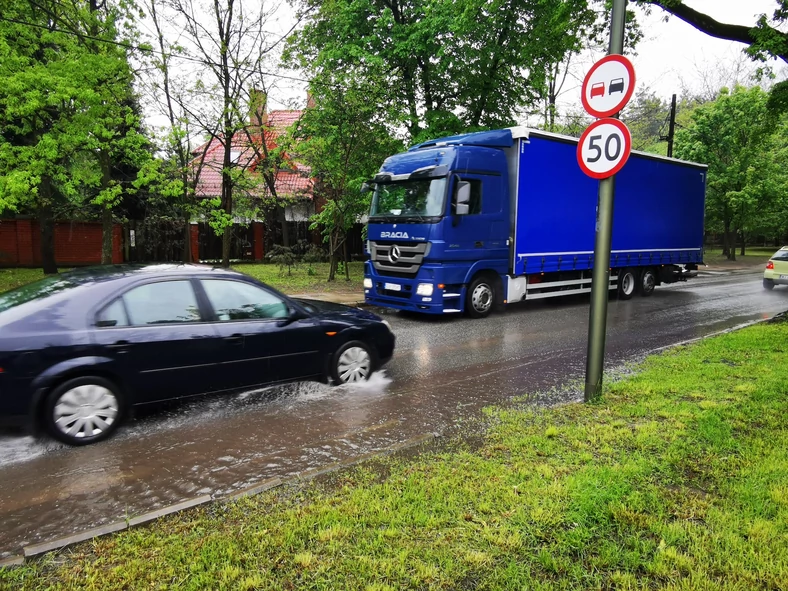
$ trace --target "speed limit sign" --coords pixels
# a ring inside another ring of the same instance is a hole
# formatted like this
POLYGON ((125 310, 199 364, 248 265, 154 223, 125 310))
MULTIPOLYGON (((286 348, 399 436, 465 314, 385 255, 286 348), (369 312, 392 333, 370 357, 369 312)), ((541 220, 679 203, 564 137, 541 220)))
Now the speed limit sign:
POLYGON ((581 169, 589 176, 596 179, 603 179, 614 175, 622 169, 629 157, 631 150, 631 135, 626 125, 617 119, 607 118, 598 120, 591 124, 582 135, 579 141, 577 151, 577 159, 581 169))

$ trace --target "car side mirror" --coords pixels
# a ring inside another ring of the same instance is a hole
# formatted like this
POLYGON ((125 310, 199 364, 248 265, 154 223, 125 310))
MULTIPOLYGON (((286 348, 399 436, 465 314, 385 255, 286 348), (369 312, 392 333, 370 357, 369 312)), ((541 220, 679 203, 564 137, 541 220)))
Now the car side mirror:
POLYGON ((292 323, 307 317, 306 314, 295 308, 289 308, 287 316, 282 319, 278 324, 281 326, 286 326, 292 323))

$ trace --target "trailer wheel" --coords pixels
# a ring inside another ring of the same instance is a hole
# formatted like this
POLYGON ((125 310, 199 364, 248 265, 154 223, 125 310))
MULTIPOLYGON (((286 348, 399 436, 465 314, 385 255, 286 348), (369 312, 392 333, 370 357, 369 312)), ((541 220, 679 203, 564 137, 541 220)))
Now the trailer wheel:
POLYGON ((647 267, 642 270, 639 285, 639 292, 642 297, 647 297, 653 294, 656 287, 657 281, 656 274, 652 268, 647 267))
POLYGON ((466 295, 466 310, 469 316, 473 318, 483 318, 489 315, 492 310, 496 300, 495 282, 488 275, 478 275, 471 283, 468 288, 466 295))
POLYGON ((631 299, 636 290, 637 280, 634 270, 631 268, 619 269, 618 282, 618 299, 627 300, 631 299))

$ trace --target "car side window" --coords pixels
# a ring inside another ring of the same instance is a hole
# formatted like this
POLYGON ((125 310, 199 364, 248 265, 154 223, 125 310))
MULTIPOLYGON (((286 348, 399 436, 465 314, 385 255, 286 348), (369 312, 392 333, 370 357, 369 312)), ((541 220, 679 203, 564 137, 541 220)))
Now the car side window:
POLYGON ((96 321, 97 326, 102 327, 121 327, 128 326, 129 324, 124 304, 122 300, 118 298, 104 308, 97 314, 96 321))
POLYGON ((186 280, 178 280, 146 284, 132 289, 122 296, 129 316, 129 323, 136 326, 143 325, 197 322, 202 321, 195 293, 190 281, 186 280))
POLYGON ((286 318, 289 312, 287 303, 276 295, 252 284, 236 281, 218 280, 202 280, 201 282, 218 319, 222 321, 272 319, 286 318))

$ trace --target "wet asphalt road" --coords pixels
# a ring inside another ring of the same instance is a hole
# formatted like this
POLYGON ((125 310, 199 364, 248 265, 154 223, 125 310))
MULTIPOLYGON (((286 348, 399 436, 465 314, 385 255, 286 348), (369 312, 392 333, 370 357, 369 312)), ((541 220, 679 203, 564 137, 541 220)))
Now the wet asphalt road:
MULTIPOLYGON (((318 384, 301 384, 230 396, 202 399, 132 421, 108 441, 83 448, 71 448, 9 432, 0 432, 0 557, 19 551, 20 546, 50 540, 136 515, 198 495, 222 496, 265 479, 288 476, 369 453, 426 433, 446 433, 490 403, 504 402, 515 395, 551 389, 583 376, 588 316, 588 297, 513 305, 505 312, 479 322, 463 318, 427 318, 387 313, 398 337, 397 350, 385 373, 363 386, 332 389, 318 384)), ((788 310, 788 288, 765 292, 758 272, 703 276, 691 282, 659 288, 652 297, 610 302, 606 360, 611 367, 638 358, 652 350, 788 310)), ((571 389, 563 392, 564 401, 582 396, 571 389)))

